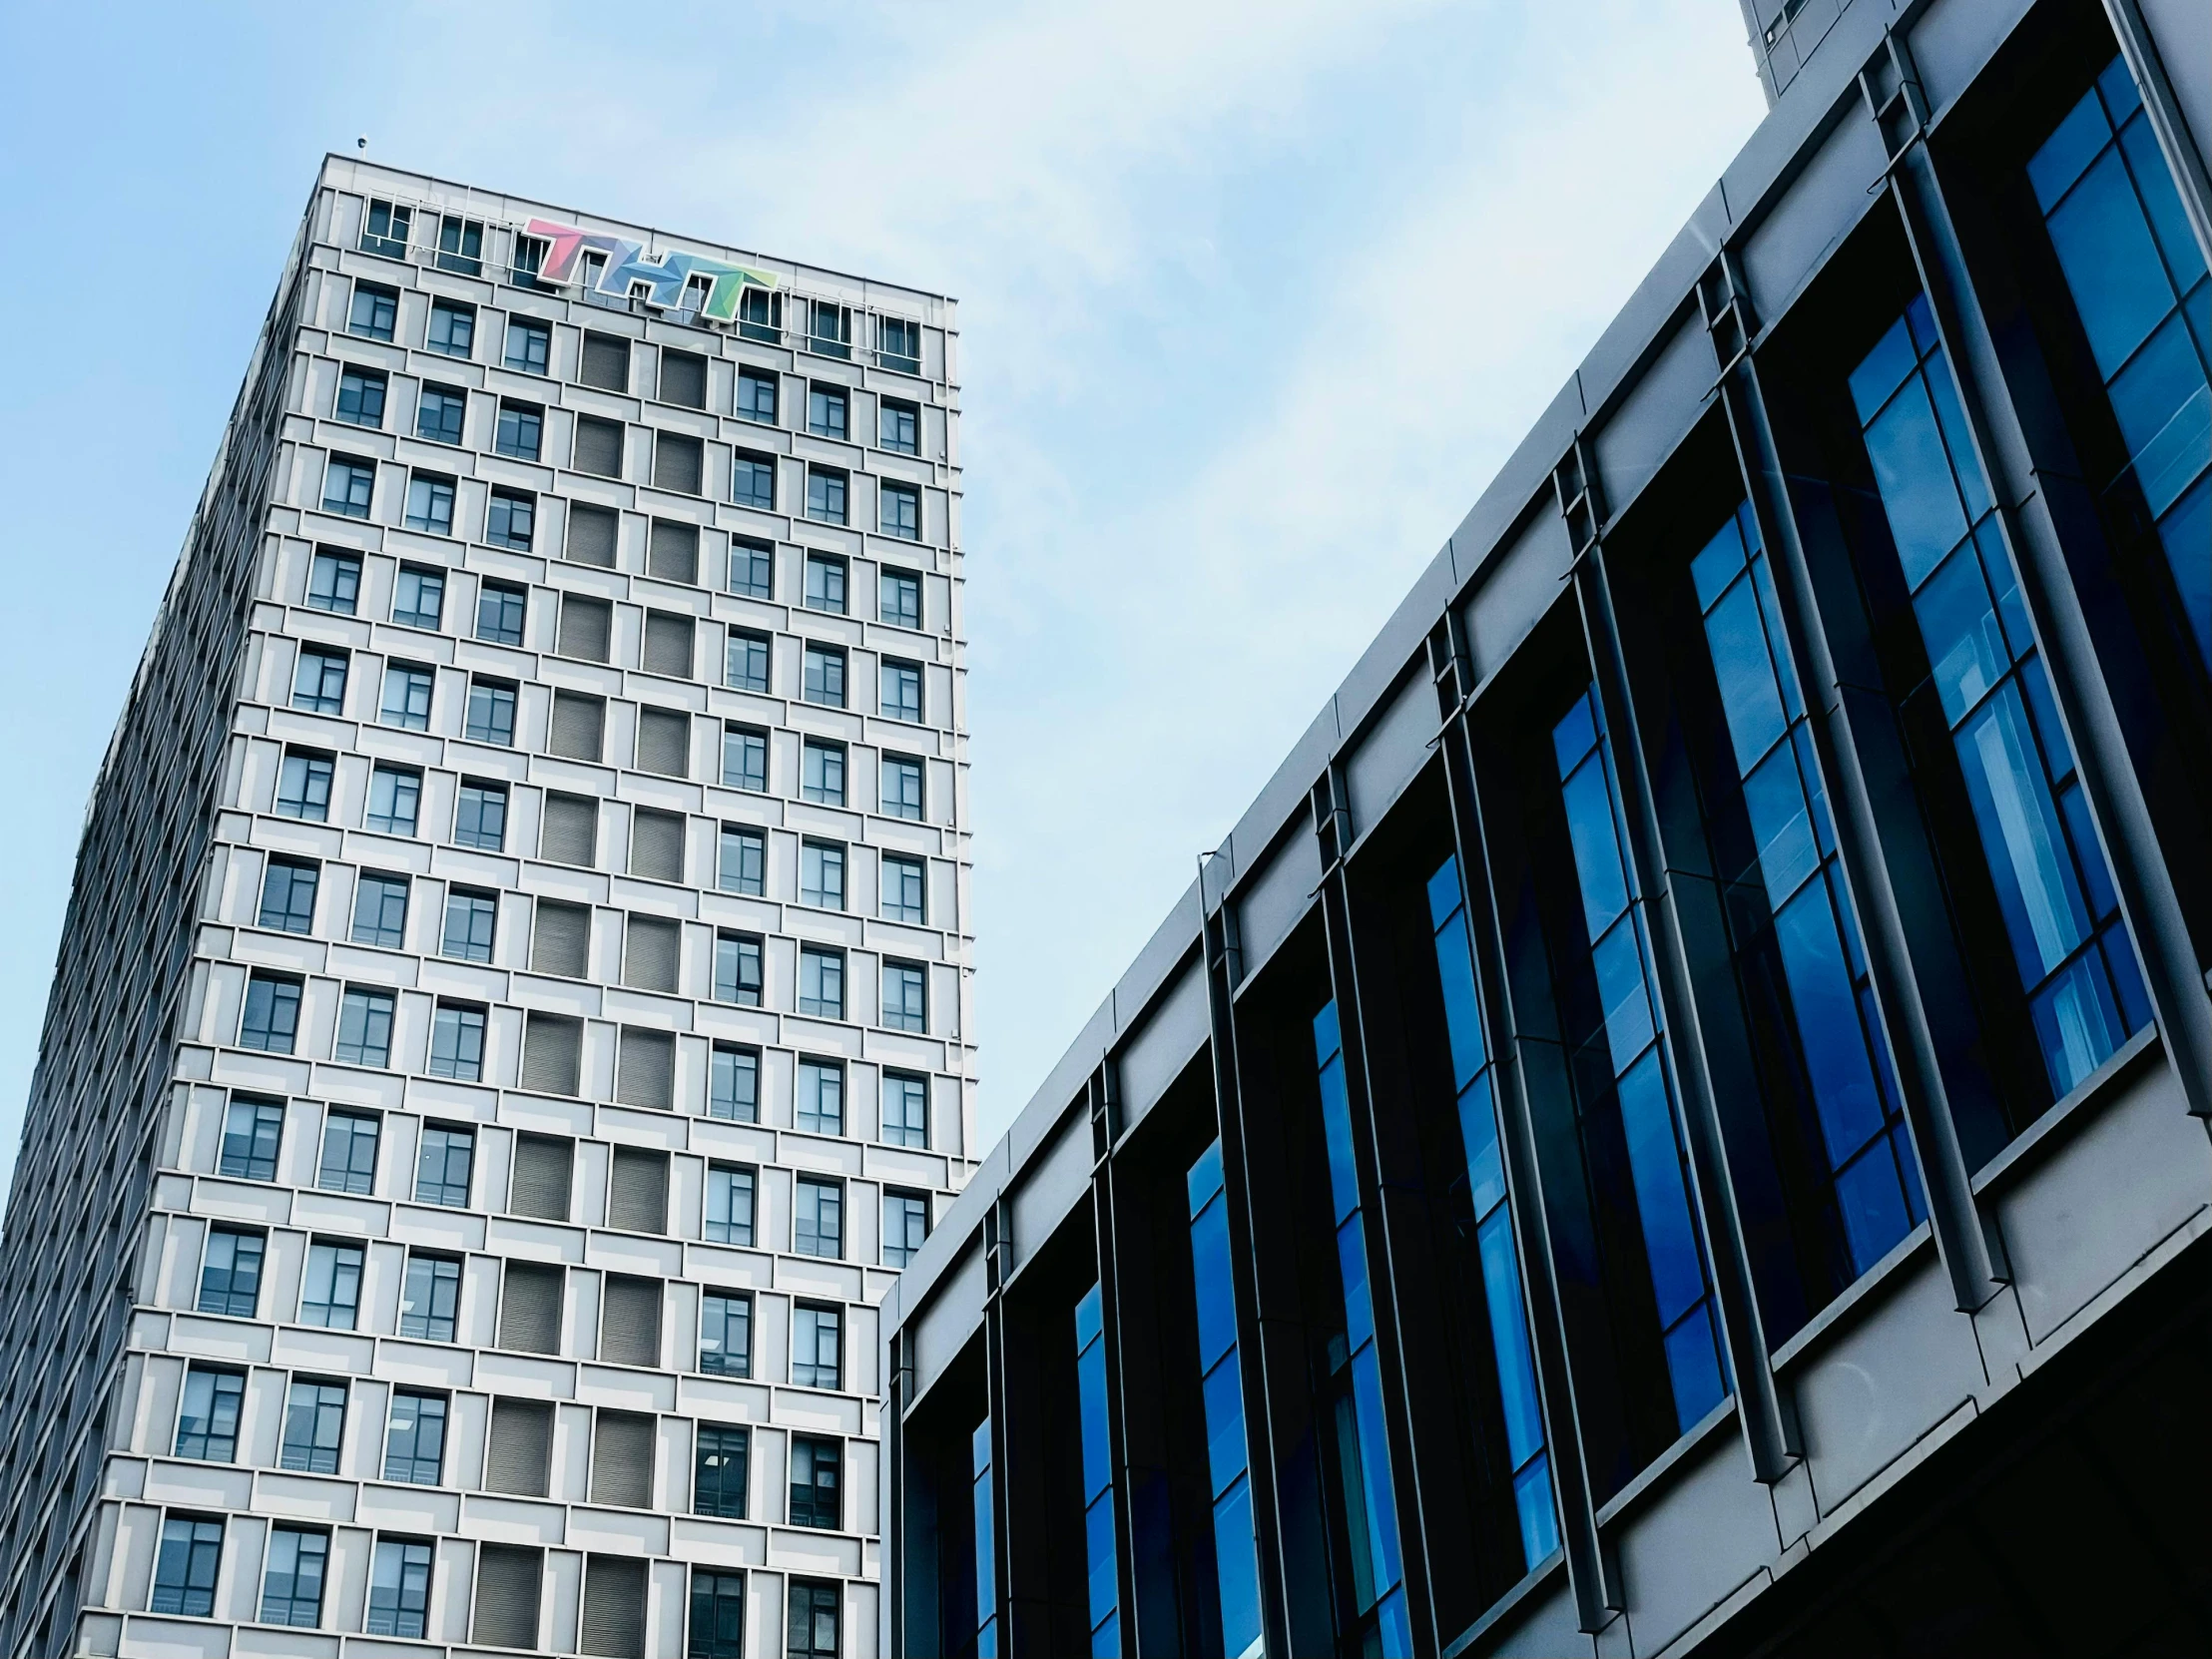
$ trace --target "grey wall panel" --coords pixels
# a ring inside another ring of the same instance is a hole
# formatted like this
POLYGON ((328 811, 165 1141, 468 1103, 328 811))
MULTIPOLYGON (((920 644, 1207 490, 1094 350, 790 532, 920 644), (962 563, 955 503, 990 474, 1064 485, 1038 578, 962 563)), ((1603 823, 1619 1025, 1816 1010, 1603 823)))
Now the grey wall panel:
POLYGON ((1598 427, 1594 441, 1602 499, 1608 516, 1619 513, 1650 480, 1708 403, 1716 379, 1716 365, 1709 337, 1694 310, 1680 319, 1671 337, 1650 361, 1616 409, 1598 427))
POLYGON ((1550 608, 1565 587, 1571 562, 1571 550, 1564 522, 1547 499, 1535 508, 1494 562, 1485 568, 1479 587, 1465 609, 1466 633, 1477 681, 1493 672, 1550 608))
POLYGON ((2212 7, 2199 0, 2138 0, 2201 158, 2212 164, 2212 7))
POLYGON ((1039 1153, 1029 1158, 1011 1195, 1014 1264, 1024 1264, 1087 1193, 1092 1167, 1090 1122, 1086 1112, 1069 1110, 1039 1153))
POLYGON ((1434 690, 1424 660, 1403 676, 1386 704, 1353 750, 1347 768, 1355 834, 1363 833, 1381 819, 1384 809, 1416 774, 1429 757, 1439 724, 1434 690))
POLYGON ((2124 1088, 2032 1171, 2006 1187, 1996 1206, 2029 1339, 2038 1344, 2212 1200, 2203 1125, 2191 1118, 2171 1074, 2154 1048, 2134 1069, 2124 1088))
POLYGON ((1933 111, 1942 111, 1957 97, 2027 10, 2027 0, 1934 0, 1913 24, 1910 37, 1914 58, 1933 111))
POLYGON ((1245 884, 1235 899, 1246 974, 1254 972, 1293 929, 1313 899, 1321 878, 1318 839, 1301 825, 1293 829, 1260 866, 1252 880, 1245 884))
POLYGON ((1884 176, 1886 164, 1878 131, 1853 105, 1828 134, 1789 193, 1769 212, 1743 245, 1744 272, 1760 319, 1776 318, 1833 248, 1837 247, 1871 204, 1870 188, 1884 176))
POLYGON ((1156 997, 1142 1025, 1116 1053, 1125 1124, 1133 1125, 1158 1101, 1209 1036, 1209 1016, 1206 977, 1195 953, 1161 995, 1156 997))
POLYGON ((1645 1499, 1644 1514, 1611 1527, 1624 1594, 1630 1608, 1630 1630, 1636 1653, 1657 1653, 1770 1564, 1781 1550, 1774 1502, 1752 1478, 1742 1435, 1732 1422, 1709 1433, 1691 1461, 1645 1499))
POLYGON ((1795 1358, 1780 1380, 1795 1390, 1812 1486, 1822 1513, 1828 1514, 1982 1388, 1985 1375, 1972 1324, 1958 1314, 1950 1284, 1931 1245, 1924 1244, 1904 1271, 1894 1270, 1877 1306, 1861 1310, 1861 1317, 1826 1344, 1817 1344, 1795 1358))
POLYGON ((986 1288, 985 1262, 978 1241, 965 1248, 953 1266, 931 1277, 936 1293, 917 1318, 908 1314, 903 1327, 912 1339, 915 1374, 914 1397, 919 1398, 960 1353, 969 1339, 980 1327, 986 1288))
POLYGON ((1596 1654, 1595 1638, 1578 1630, 1578 1615, 1563 1558, 1557 1556, 1546 1578, 1529 1592, 1527 1599, 1485 1632, 1463 1652, 1503 1659, 1575 1659, 1596 1654))

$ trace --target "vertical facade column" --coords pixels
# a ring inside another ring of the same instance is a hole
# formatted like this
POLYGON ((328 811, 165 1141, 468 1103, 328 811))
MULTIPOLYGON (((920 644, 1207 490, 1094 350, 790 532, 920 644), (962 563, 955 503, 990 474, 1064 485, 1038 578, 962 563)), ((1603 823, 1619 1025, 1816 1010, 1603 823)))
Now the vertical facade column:
POLYGON ((1405 1361, 1395 1293, 1397 1257, 1417 1247, 1414 1226, 1399 1213, 1406 1196, 1382 1180, 1373 1097, 1367 1074, 1365 1024, 1358 983, 1345 857, 1355 836, 1343 767, 1333 762, 1314 790, 1313 805, 1324 872, 1320 888, 1332 993, 1340 1026, 1346 1089, 1349 1096, 1377 1351, 1382 1360, 1381 1377, 1391 1495, 1396 1509, 1402 1590, 1416 1654, 1433 1654, 1439 1647, 1425 1555, 1426 1530, 1418 1460, 1413 1446, 1405 1377, 1405 1361))
POLYGON ((914 1378, 910 1335, 902 1330, 894 1333, 884 1358, 885 1375, 881 1378, 879 1495, 882 1583, 879 1625, 886 1653, 907 1653, 917 1651, 906 1639, 906 1549, 912 1537, 910 1519, 903 1511, 905 1492, 903 1412, 912 1399, 914 1378))
POLYGON ((1649 916, 1659 993, 1668 1033, 1659 1055, 1671 1074, 1689 1145, 1697 1202, 1737 1397, 1740 1425, 1755 1478, 1766 1484, 1782 1479, 1797 1458, 1795 1430, 1774 1379, 1704 1046, 1692 979, 1604 563, 1601 530, 1603 511, 1591 453, 1579 437, 1553 475, 1559 503, 1575 548, 1574 580, 1593 669, 1607 725, 1615 736, 1613 756, 1640 890, 1649 916))
POLYGON ((1853 729, 1853 700, 1830 649, 1751 347, 1755 324, 1744 283, 1731 255, 1725 253, 1700 284, 1700 299, 1720 370, 1719 384, 1744 487, 1769 556, 1778 600, 1787 620, 1792 666, 1807 700, 1848 892, 1859 917, 1879 1012, 1885 1026, 1927 1192, 1933 1233, 1961 1312, 1985 1305, 2000 1289, 1998 1265, 1976 1204, 1910 949, 1904 917, 1885 857, 1872 794, 1853 729))
POLYGON ((1122 1301, 1113 1266, 1119 1259, 1112 1150, 1121 1126, 1119 1094, 1110 1057, 1094 1072, 1086 1089, 1094 1159, 1091 1183, 1093 1233, 1100 1302, 1101 1341, 1105 1358, 1107 1421, 1115 1519, 1116 1591, 1124 1650, 1137 1651, 1137 1622, 1130 1612, 1136 1604, 1130 1529, 1131 1501, 1128 1473, 1128 1434, 1124 1411, 1121 1315, 1122 1301))
MULTIPOLYGON (((1277 1487, 1277 1449, 1273 1442, 1274 1412, 1270 1407, 1270 1373, 1287 1350, 1280 1334, 1266 1318, 1252 1215, 1252 1175, 1247 1153, 1234 1013, 1234 995, 1243 977, 1243 960, 1235 907, 1228 899, 1228 887, 1235 873, 1227 859, 1219 856, 1200 860, 1199 887, 1217 1129, 1222 1144, 1227 1210, 1235 1271, 1234 1298, 1239 1339, 1239 1376, 1244 1394, 1248 1468, 1257 1544, 1263 1640, 1267 1654, 1281 1656, 1293 1653, 1289 1581, 1277 1487)), ((1293 1323, 1291 1353, 1302 1342, 1293 1323)))
POLYGON ((2161 54, 2143 16, 2139 0, 2104 0, 2103 10, 2143 101, 2145 113, 2176 186, 2201 255, 2212 266, 2212 178, 2207 171, 2207 160, 2197 143, 2212 142, 2212 134, 2191 136, 2161 54))
POLYGON ((1499 1076, 1498 1109, 1507 1174, 1507 1204, 1513 1223, 1565 1558, 1581 1631, 1594 1633, 1614 1621, 1625 1602, 1607 1572, 1581 1446, 1542 1185, 1536 1164, 1526 1085, 1504 986, 1504 964, 1466 717, 1474 681, 1457 610, 1429 638, 1430 666, 1436 682, 1454 850, 1464 888, 1480 982, 1480 1009, 1499 1076))
POLYGON ((1893 32, 1859 79, 1866 108, 1880 130, 1890 160, 1889 186, 1955 376, 1971 439, 1995 491, 1997 520, 2013 552, 2031 623, 2137 954, 2168 1060, 2192 1115, 2212 1119, 2212 1003, 2077 594, 2033 450, 2007 393, 1995 344, 1980 308, 1926 137, 1928 112, 1907 42, 1893 32))
MULTIPOLYGON (((995 1618, 1002 1648, 1009 1628, 1007 1613, 1010 1583, 1005 1470, 1008 1466, 1007 1408, 1009 1393, 1004 1286, 1014 1267, 1010 1204, 1002 1197, 994 1201, 984 1218, 986 1292, 984 1319, 987 1411, 992 1474, 989 1552, 993 1606, 986 1607, 978 1596, 977 1623, 979 1630, 995 1618)), ((983 1539, 976 1540, 979 1563, 986 1546, 983 1539)))

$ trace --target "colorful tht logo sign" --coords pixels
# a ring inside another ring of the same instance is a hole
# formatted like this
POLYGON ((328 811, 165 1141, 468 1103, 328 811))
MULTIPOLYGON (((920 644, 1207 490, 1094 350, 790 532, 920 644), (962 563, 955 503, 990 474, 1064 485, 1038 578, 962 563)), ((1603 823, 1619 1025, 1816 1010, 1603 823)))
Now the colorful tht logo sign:
POLYGON ((647 260, 641 243, 533 218, 526 227, 526 235, 546 241, 549 247, 538 276, 547 281, 573 281, 585 253, 603 254, 607 263, 596 283, 596 292, 625 300, 636 283, 647 283, 646 302, 660 309, 681 309, 688 284, 694 276, 708 278, 711 286, 699 313, 707 319, 728 322, 736 319, 742 290, 748 284, 773 289, 779 284, 775 274, 682 252, 670 252, 658 263, 647 260))

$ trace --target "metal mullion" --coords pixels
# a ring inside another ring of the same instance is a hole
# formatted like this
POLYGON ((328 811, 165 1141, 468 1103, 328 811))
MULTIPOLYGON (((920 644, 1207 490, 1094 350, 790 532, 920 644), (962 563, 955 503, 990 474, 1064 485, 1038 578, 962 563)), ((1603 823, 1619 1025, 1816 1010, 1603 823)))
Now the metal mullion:
POLYGON ((2208 175, 2207 160, 2192 142, 2171 81, 2137 0, 2104 0, 2102 8, 2138 92, 2148 122, 2174 181, 2201 257, 2212 267, 2212 175, 2208 175))
POLYGON ((1374 1102, 1367 1071, 1365 1025, 1352 938, 1350 894, 1342 853, 1349 844, 1350 813, 1347 784, 1340 764, 1333 764, 1316 791, 1316 830, 1322 841, 1324 875, 1319 889, 1332 994, 1336 1004, 1361 1199, 1361 1222, 1384 1408, 1383 1429, 1390 1454, 1390 1497, 1398 1509, 1399 1581, 1416 1654, 1437 1651, 1441 1645, 1427 1571, 1425 1518, 1419 1465, 1413 1442, 1410 1402, 1404 1380, 1406 1366, 1397 1307, 1391 1208, 1381 1172, 1374 1102), (1330 811, 1320 811, 1325 790, 1330 811))
MULTIPOLYGON (((1606 727, 1645 928, 1662 1026, 1657 1038, 1662 1068, 1669 1075, 1689 1150, 1690 1198, 1697 1211, 1738 1403, 1740 1426, 1756 1480, 1770 1484, 1783 1478, 1799 1457, 1794 1427, 1775 1381, 1744 1228, 1729 1170, 1725 1136, 1704 1049, 1704 1038, 1661 830, 1657 817, 1601 542, 1594 537, 1575 566, 1574 582, 1606 727)), ((1590 457, 1584 456, 1581 475, 1588 481, 1590 457)))
POLYGON ((1894 32, 1860 79, 1863 98, 1890 155, 1889 189, 1955 380, 1964 419, 1988 480, 1999 527, 2014 557, 2016 574, 2076 769, 2141 965, 2170 1070, 2192 1115, 2212 1120, 2212 1003, 2133 761, 2080 604, 2035 452, 2007 392, 1997 348, 1979 304, 1926 133, 1927 114, 1908 45, 1894 32))
POLYGON ((1431 654, 1445 659, 1438 672, 1439 701, 1445 709, 1441 736, 1453 838, 1477 972, 1477 999, 1492 1059, 1493 1101, 1507 1173, 1506 1202, 1516 1245, 1562 1545, 1581 1630, 1593 1633, 1611 1622, 1625 1602, 1619 1585, 1609 1580, 1582 1453, 1565 1333, 1529 1115, 1531 1110, 1505 988, 1505 969, 1465 707, 1467 667, 1455 616, 1447 620, 1446 642, 1431 636, 1431 654))
MULTIPOLYGON (((1094 1164, 1091 1187, 1094 1252, 1100 1300, 1101 1340, 1106 1381, 1105 1405, 1109 1446, 1110 1495, 1114 1506, 1116 1614, 1125 1652, 1135 1652, 1135 1622, 1131 1616, 1136 1594, 1130 1526, 1133 1513, 1127 1465, 1127 1439, 1123 1403, 1119 1285, 1112 1267, 1119 1257, 1116 1245, 1115 1172, 1111 1152, 1117 1126, 1118 1090, 1109 1086, 1112 1062, 1108 1058, 1093 1075, 1089 1087, 1094 1134, 1094 1164)), ((1086 1594, 1085 1621, 1093 1617, 1086 1594)))
POLYGON ((1279 1458, 1272 1438, 1276 1417, 1269 1403, 1269 1370, 1261 1315, 1236 1033, 1233 996, 1242 977, 1242 952, 1235 910, 1226 893, 1213 894, 1209 879, 1213 862, 1200 865, 1203 970, 1206 974, 1217 1131, 1223 1151, 1225 1218, 1229 1229, 1247 1459, 1247 1480, 1255 1522, 1264 1651, 1272 1655, 1290 1655, 1289 1571, 1275 1481, 1279 1458))
MULTIPOLYGON (((991 1447, 991 1546, 994 1604, 988 1613, 978 1606, 977 1628, 988 1618, 995 1618, 1001 1652, 1006 1651, 1010 1633, 1010 1555, 1007 1531, 1007 1437, 1006 1406, 1009 1393, 1006 1362, 1003 1293, 1010 1247, 1010 1204, 1002 1198, 995 1200, 985 1217, 986 1295, 984 1314, 986 1406, 991 1447)), ((963 1464, 972 1501, 972 1458, 963 1464)))
POLYGON ((1955 1306, 1966 1313, 1985 1305, 2002 1288, 1997 1262, 1974 1197, 1873 803, 1853 726, 1852 698, 1837 669, 1790 501, 1789 486, 1759 381, 1741 276, 1726 252, 1703 283, 1707 322, 1721 366, 1720 388, 1743 487, 1761 535, 1828 798, 1844 901, 1852 905, 1921 1170, 1934 1238, 1951 1281, 1955 1306))

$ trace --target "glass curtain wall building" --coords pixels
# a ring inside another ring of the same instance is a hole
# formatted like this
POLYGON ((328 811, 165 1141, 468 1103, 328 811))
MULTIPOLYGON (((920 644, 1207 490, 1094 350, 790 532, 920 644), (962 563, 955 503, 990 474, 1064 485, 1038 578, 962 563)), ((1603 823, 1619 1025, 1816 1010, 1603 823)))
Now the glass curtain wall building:
POLYGON ((883 1303, 883 1652, 1309 1656, 2109 1654, 2205 1648, 2212 1356, 2212 1036, 2211 312, 2212 37, 2191 7, 2073 0, 1780 1, 1750 22, 1770 115, 1150 940, 883 1303))
POLYGON ((0 1653, 394 1651, 658 1655, 868 1654, 878 1625, 874 1304, 973 1171, 956 310, 948 299, 331 157, 324 165, 89 812, 0 1258, 7 1495, 0 1519, 0 1653), (812 398, 846 417, 824 433, 804 421, 812 398), (810 514, 810 475, 837 482, 810 514))

